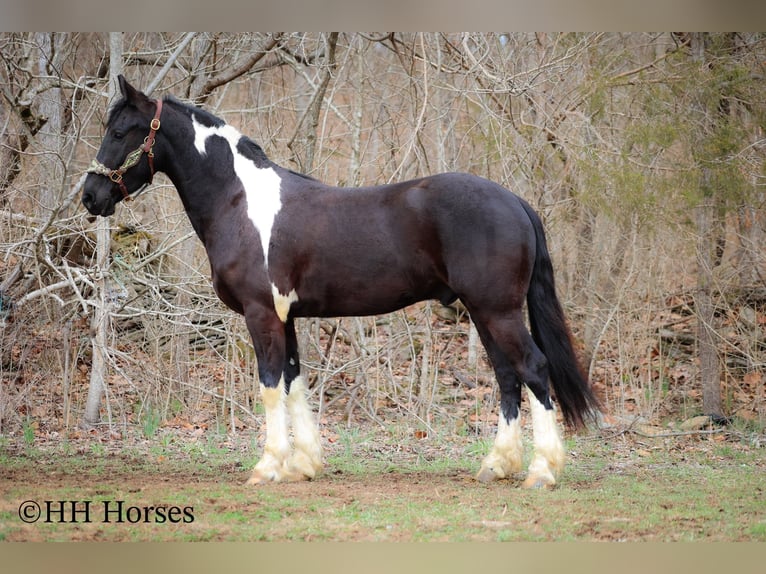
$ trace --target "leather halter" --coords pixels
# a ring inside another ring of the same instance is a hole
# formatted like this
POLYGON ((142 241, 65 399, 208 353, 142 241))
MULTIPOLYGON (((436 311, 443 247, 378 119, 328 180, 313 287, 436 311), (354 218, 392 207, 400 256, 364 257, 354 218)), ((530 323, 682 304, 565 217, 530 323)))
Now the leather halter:
POLYGON ((113 183, 117 184, 122 194, 125 201, 133 201, 123 181, 123 174, 131 168, 138 164, 142 155, 146 152, 151 174, 149 182, 150 184, 155 173, 153 162, 154 155, 153 148, 157 131, 160 129, 160 117, 162 109, 162 99, 155 100, 156 106, 156 111, 154 117, 150 123, 150 131, 141 146, 127 155, 122 165, 117 169, 110 169, 96 159, 91 162, 87 172, 105 176, 109 178, 113 183))

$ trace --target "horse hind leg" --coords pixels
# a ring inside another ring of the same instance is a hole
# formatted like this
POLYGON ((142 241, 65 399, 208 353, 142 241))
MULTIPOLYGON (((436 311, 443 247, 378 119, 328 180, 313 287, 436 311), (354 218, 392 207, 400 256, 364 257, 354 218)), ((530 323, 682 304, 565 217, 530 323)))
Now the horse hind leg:
POLYGON ((497 436, 492 450, 483 461, 477 479, 485 481, 506 477, 521 470, 522 460, 521 434, 519 420, 519 406, 521 398, 521 382, 527 387, 531 407, 534 451, 527 477, 521 485, 525 488, 553 488, 564 463, 564 451, 549 393, 547 361, 535 344, 520 317, 515 314, 510 319, 490 320, 486 327, 477 326, 495 371, 501 393, 501 410, 497 436))
POLYGON ((480 323, 476 323, 479 332, 495 372, 501 395, 498 429, 492 448, 482 461, 480 469, 476 476, 477 480, 484 482, 509 478, 522 470, 523 449, 519 415, 519 409, 521 398, 521 385, 518 373, 496 341, 480 323))
POLYGON ((476 476, 477 480, 484 482, 489 482, 499 479, 511 478, 515 474, 521 471, 523 450, 518 413, 518 408, 514 416, 501 407, 497 434, 490 453, 483 459, 480 469, 476 476))
POLYGON ((559 434, 555 411, 550 400, 547 379, 537 379, 544 381, 544 388, 527 384, 527 392, 530 404, 533 429, 534 454, 529 466, 527 478, 521 485, 525 488, 552 488, 556 483, 557 478, 564 466, 565 456, 563 444, 559 434))
POLYGON ((525 343, 528 350, 524 364, 524 380, 529 401, 532 421, 534 453, 528 469, 527 477, 521 485, 525 488, 553 488, 564 465, 565 454, 556 419, 556 412, 551 400, 548 373, 547 360, 524 327, 525 343))

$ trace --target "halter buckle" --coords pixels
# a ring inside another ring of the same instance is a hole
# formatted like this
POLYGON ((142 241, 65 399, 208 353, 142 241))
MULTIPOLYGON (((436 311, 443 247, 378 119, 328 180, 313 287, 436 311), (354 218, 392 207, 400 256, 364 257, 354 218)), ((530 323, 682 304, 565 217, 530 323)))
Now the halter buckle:
POLYGON ((155 131, 159 131, 161 123, 159 119, 155 118, 151 120, 150 125, 151 130, 155 131))
POLYGON ((118 171, 114 170, 108 174, 109 179, 113 182, 119 185, 122 181, 122 175, 123 174, 118 171))

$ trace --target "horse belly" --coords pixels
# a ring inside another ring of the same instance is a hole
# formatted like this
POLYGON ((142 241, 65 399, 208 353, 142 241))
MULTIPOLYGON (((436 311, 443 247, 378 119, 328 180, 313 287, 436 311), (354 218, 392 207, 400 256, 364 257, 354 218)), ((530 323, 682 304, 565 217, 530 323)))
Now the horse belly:
POLYGON ((341 316, 365 316, 389 313, 420 301, 432 298, 450 298, 446 292, 450 291, 433 280, 413 281, 403 275, 387 273, 355 278, 347 275, 339 274, 329 280, 304 283, 305 288, 298 291, 298 300, 291 308, 291 313, 296 316, 336 317, 341 316))

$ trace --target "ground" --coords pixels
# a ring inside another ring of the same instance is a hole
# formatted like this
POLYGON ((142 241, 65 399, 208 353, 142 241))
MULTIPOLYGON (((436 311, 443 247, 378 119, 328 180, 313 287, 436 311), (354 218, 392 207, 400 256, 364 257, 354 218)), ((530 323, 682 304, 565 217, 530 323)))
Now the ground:
POLYGON ((448 446, 442 437, 420 436, 407 441, 371 427, 344 435, 328 446, 327 470, 315 481, 254 487, 244 485, 254 460, 247 437, 218 436, 195 440, 176 431, 159 441, 139 441, 130 448, 106 435, 69 439, 67 448, 52 444, 20 449, 6 442, 0 465, 0 538, 9 541, 245 540, 250 541, 502 541, 523 540, 678 541, 766 541, 766 461, 761 447, 743 436, 710 428, 709 434, 662 433, 653 437, 642 431, 616 428, 567 437, 568 465, 558 487, 551 492, 520 490, 520 478, 483 485, 472 478, 488 442, 457 436, 448 446), (24 503, 31 500, 42 508, 42 516, 32 523, 24 503), (83 520, 83 502, 88 501, 88 521, 83 520), (80 511, 71 515, 70 502, 75 501, 80 511))

